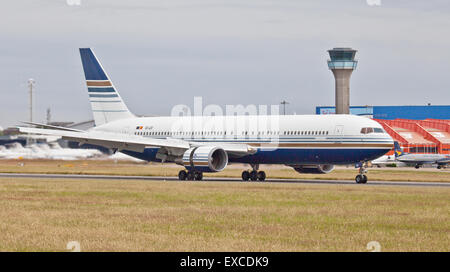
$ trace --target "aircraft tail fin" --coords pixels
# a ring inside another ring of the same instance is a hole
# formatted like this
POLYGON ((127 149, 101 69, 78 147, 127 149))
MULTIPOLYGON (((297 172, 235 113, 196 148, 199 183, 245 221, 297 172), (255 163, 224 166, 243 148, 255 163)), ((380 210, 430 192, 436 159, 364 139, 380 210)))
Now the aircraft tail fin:
POLYGON ((116 120, 130 118, 135 116, 130 112, 100 63, 94 53, 90 48, 80 48, 80 54, 86 80, 87 87, 95 124, 97 126, 116 120))
POLYGON ((398 157, 403 155, 406 154, 403 150, 400 145, 396 140, 394 143, 394 149, 395 157, 398 157))

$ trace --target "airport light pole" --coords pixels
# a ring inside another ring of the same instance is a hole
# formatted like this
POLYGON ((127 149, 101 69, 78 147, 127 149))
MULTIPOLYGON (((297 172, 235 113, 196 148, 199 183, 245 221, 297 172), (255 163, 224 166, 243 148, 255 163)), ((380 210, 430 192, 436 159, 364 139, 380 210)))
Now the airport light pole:
POLYGON ((283 115, 286 115, 286 105, 290 103, 284 100, 283 101, 279 103, 282 105, 283 105, 283 115))
MULTIPOLYGON (((31 78, 28 80, 29 94, 29 118, 31 124, 33 121, 33 89, 35 82, 35 80, 31 78)), ((31 136, 32 135, 28 134, 27 141, 27 146, 31 144, 31 136)), ((30 123, 30 127, 32 126, 30 123)))
POLYGON ((50 124, 51 120, 51 109, 49 108, 47 108, 46 114, 46 118, 47 124, 50 124))
POLYGON ((34 79, 30 79, 28 80, 29 92, 29 105, 30 123, 34 122, 33 121, 33 88, 35 83, 34 79))

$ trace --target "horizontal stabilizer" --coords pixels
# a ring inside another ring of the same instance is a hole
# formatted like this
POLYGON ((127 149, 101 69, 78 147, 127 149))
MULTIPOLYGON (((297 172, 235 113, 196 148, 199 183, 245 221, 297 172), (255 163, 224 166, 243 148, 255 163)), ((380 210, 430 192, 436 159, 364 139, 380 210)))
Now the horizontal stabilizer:
POLYGON ((51 125, 38 123, 30 122, 21 121, 21 123, 22 123, 35 126, 40 128, 51 129, 62 130, 67 131, 80 132, 84 132, 81 130, 79 130, 71 128, 63 127, 59 126, 55 126, 51 125))

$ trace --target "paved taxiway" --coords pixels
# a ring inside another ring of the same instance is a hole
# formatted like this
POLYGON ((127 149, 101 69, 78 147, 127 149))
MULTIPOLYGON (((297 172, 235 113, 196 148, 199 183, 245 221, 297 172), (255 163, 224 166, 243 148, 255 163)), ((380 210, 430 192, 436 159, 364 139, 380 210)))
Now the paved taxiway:
MULTIPOLYGON (((270 179, 270 178, 263 182, 257 181, 247 181, 246 183, 250 182, 267 183, 289 183, 312 184, 328 184, 343 185, 366 186, 411 186, 434 187, 450 187, 450 183, 442 182, 417 182, 395 181, 371 181, 369 180, 367 184, 356 184, 355 181, 347 180, 318 180, 296 179, 270 179)), ((65 174, 31 174, 9 173, 0 173, 0 178, 8 177, 11 178, 31 178, 72 179, 95 179, 126 180, 138 180, 159 181, 163 180, 180 182, 177 177, 151 176, 128 176, 106 175, 87 175, 65 174)), ((202 181, 194 181, 197 182, 244 182, 240 179, 236 178, 205 177, 202 181)))

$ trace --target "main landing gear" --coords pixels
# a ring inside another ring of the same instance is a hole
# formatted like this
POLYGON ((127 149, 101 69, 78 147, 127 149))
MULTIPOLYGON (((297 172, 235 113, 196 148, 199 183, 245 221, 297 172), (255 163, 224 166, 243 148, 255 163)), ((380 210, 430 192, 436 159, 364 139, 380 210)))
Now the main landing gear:
POLYGON ((203 174, 202 172, 194 171, 190 171, 180 170, 178 176, 179 180, 195 180, 199 181, 203 179, 203 174))
POLYGON ((368 179, 366 175, 364 175, 368 172, 365 166, 365 162, 361 162, 363 163, 360 163, 359 172, 355 179, 356 183, 360 184, 364 184, 367 183, 368 179))
POLYGON ((255 181, 260 180, 258 181, 263 181, 266 179, 266 175, 264 171, 258 171, 259 165, 251 165, 253 170, 251 171, 243 171, 241 176, 243 181, 247 181, 252 180, 250 181, 255 181))

